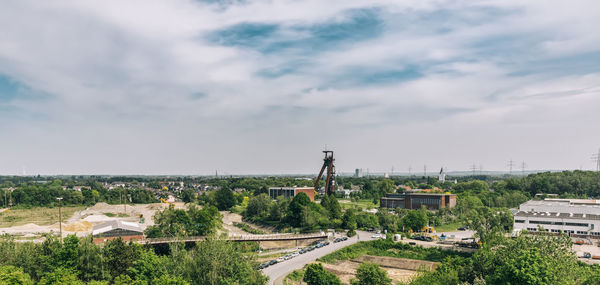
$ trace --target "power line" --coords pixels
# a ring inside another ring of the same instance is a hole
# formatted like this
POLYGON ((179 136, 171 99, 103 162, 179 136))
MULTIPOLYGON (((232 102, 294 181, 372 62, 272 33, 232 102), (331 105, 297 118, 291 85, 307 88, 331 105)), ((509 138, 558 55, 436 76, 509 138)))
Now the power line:
POLYGON ((511 158, 507 164, 508 168, 509 166, 509 174, 512 175, 512 172, 513 168, 515 165, 514 161, 511 158))
POLYGON ((596 164, 596 171, 600 172, 600 148, 597 153, 593 154, 592 158, 591 158, 596 164))
POLYGON ((477 168, 476 164, 472 164, 470 168, 471 172, 472 170, 472 175, 475 176, 475 171, 476 173, 477 168))

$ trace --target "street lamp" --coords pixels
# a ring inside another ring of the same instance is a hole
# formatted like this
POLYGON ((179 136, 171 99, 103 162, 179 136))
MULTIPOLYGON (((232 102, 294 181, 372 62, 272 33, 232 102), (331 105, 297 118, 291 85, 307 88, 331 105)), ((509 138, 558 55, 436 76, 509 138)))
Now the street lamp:
POLYGON ((61 200, 64 198, 60 197, 57 197, 59 210, 59 222, 60 236, 60 240, 62 244, 62 223, 61 206, 61 200))

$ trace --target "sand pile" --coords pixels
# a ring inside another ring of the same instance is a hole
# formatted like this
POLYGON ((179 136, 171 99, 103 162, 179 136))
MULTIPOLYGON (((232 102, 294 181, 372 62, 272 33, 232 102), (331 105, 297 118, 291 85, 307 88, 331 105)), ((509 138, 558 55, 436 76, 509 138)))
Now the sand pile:
MULTIPOLYGON (((74 222, 67 224, 63 223, 62 227, 63 231, 76 232, 87 232, 92 230, 93 226, 93 224, 87 221, 77 221, 79 222, 74 222)), ((56 223, 52 225, 49 227, 54 230, 59 230, 59 225, 60 224, 56 223)))
POLYGON ((65 231, 76 232, 86 232, 92 230, 93 226, 93 224, 87 221, 82 221, 80 222, 76 222, 63 226, 63 228, 65 231))

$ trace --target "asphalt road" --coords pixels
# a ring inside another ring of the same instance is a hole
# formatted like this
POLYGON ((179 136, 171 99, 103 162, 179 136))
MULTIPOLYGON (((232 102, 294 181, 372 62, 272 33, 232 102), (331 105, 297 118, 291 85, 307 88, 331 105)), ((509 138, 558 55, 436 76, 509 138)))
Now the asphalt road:
POLYGON ((342 242, 336 243, 331 242, 330 245, 320 248, 319 248, 283 262, 270 266, 263 270, 264 274, 269 277, 269 285, 273 285, 274 284, 279 285, 283 284, 283 280, 288 274, 294 270, 303 268, 306 264, 310 263, 323 256, 340 249, 360 241, 372 240, 373 233, 357 231, 357 236, 350 238, 347 240, 342 242))

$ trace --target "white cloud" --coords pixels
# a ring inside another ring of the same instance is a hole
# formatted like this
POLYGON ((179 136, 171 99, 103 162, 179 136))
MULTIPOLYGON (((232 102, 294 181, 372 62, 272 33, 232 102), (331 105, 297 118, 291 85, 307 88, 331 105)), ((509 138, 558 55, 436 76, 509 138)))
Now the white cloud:
POLYGON ((16 173, 25 164, 31 171, 45 173, 211 173, 215 168, 231 172, 258 173, 308 172, 318 163, 320 149, 326 144, 341 152, 340 167, 348 171, 355 167, 386 170, 393 164, 399 169, 425 162, 462 170, 475 160, 482 160, 487 169, 503 169, 506 159, 518 155, 537 168, 561 168, 592 167, 587 159, 600 140, 600 135, 588 131, 600 117, 592 106, 597 106, 599 70, 578 57, 600 58, 600 36, 592 30, 600 11, 596 1, 553 2, 491 1, 326 1, 244 1, 231 5, 178 0, 174 1, 105 1, 101 4, 87 1, 7 1, 0 11, 0 72, 41 94, 43 99, 19 98, 2 104, 14 112, 0 112, 2 138, 8 145, 0 154, 7 160, 0 173, 16 173), (334 45, 314 44, 310 30, 296 27, 315 27, 329 23, 342 24, 352 19, 347 10, 374 9, 379 13, 379 33, 341 41, 334 45), (284 41, 295 48, 267 52, 248 46, 224 46, 210 40, 210 34, 243 23, 273 24, 281 28, 269 38, 250 40, 272 44, 284 41), (538 150, 549 152, 571 150, 553 161, 538 150), (276 76, 260 76, 266 70, 287 72, 276 76), (580 138, 576 141, 564 135, 550 136, 555 131, 580 138), (398 76, 398 80, 377 81, 383 76, 398 76), (392 73, 411 68, 415 73, 392 73), (503 137, 518 138, 518 145, 503 137), (292 42, 301 37, 306 43, 292 42))

